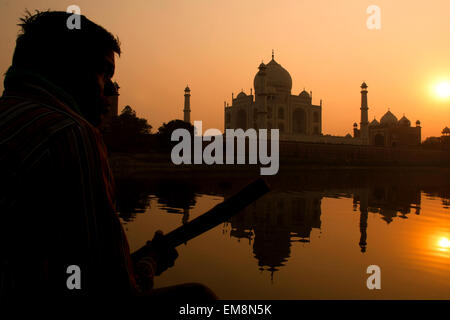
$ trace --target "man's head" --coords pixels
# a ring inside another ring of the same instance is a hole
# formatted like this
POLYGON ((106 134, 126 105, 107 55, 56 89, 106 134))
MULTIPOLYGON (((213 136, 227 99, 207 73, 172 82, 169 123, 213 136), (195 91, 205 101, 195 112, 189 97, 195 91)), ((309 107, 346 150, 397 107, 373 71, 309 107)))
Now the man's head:
POLYGON ((68 29, 67 20, 72 14, 61 12, 48 11, 46 12, 38 12, 33 15, 29 14, 21 20, 22 31, 17 38, 16 47, 14 52, 12 66, 37 72, 72 95, 78 104, 84 117, 94 125, 99 126, 102 114, 107 112, 108 99, 106 97, 111 95, 116 91, 111 79, 115 70, 114 53, 120 55, 121 49, 118 40, 110 33, 84 16, 80 16, 81 20, 80 29, 68 29))

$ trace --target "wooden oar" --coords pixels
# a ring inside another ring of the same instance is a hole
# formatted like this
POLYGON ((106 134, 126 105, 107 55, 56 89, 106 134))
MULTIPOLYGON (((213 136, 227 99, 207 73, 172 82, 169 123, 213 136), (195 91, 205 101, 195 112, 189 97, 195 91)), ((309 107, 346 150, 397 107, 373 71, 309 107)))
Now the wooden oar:
MULTIPOLYGON (((224 222, 245 208, 253 202, 265 194, 270 190, 268 185, 263 178, 258 178, 240 191, 217 205, 202 215, 180 227, 164 235, 164 242, 169 246, 176 247, 198 236, 224 222)), ((133 260, 137 261, 146 254, 146 247, 145 246, 132 254, 133 260)))

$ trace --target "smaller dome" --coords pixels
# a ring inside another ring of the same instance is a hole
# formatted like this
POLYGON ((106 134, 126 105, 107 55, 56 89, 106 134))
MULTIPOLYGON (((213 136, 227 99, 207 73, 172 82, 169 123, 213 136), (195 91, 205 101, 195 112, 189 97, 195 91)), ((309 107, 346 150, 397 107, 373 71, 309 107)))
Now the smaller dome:
POLYGON ((353 127, 357 128, 356 127, 358 126, 356 122, 353 124, 353 127))
POLYGON ((309 93, 307 91, 303 90, 299 95, 300 97, 307 98, 309 99, 310 97, 309 93))
POLYGON ((421 123, 420 120, 417 120, 416 122, 416 126, 420 126, 421 123))
POLYGON ((352 135, 348 133, 345 137, 346 138, 352 138, 352 135))
POLYGON ((376 126, 380 124, 375 118, 374 119, 370 124, 370 126, 376 126))
POLYGON ((367 89, 368 87, 366 83, 364 81, 361 86, 362 89, 367 89))
POLYGON ((446 127, 442 130, 442 134, 450 134, 450 128, 446 127))
POLYGON ((266 69, 266 65, 262 62, 259 66, 258 69, 262 70, 260 69, 266 69))
POLYGON ((242 98, 247 97, 247 96, 242 90, 237 96, 237 98, 242 98))
POLYGON ((189 87, 187 86, 184 91, 186 92, 190 92, 191 91, 189 87))
POLYGON ((380 124, 383 125, 393 125, 398 123, 398 119, 397 118, 394 114, 389 111, 387 111, 380 120, 380 124))
POLYGON ((403 126, 408 126, 408 128, 411 124, 410 120, 408 119, 404 116, 399 120, 399 124, 403 126))

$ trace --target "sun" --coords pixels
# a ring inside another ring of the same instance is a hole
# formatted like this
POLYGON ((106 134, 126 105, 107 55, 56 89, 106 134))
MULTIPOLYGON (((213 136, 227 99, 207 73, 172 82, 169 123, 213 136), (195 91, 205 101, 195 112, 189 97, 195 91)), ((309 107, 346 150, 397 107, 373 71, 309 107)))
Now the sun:
POLYGON ((439 239, 438 243, 438 247, 441 249, 442 249, 446 250, 450 248, 450 240, 448 239, 449 238, 443 237, 439 239))
POLYGON ((448 82, 441 82, 436 85, 435 90, 436 95, 440 98, 446 98, 450 97, 450 83, 448 82))

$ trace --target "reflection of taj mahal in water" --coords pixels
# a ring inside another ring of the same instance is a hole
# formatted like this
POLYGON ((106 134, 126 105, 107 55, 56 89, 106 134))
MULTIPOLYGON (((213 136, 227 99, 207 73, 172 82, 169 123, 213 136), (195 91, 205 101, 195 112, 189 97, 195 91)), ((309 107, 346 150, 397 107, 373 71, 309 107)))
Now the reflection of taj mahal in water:
MULTIPOLYGON (((321 205, 323 197, 353 198, 353 210, 359 212, 360 217, 359 226, 360 237, 355 239, 355 245, 362 253, 366 252, 368 245, 368 213, 379 214, 384 221, 389 224, 396 218, 406 219, 412 208, 416 215, 420 215, 420 190, 413 187, 406 187, 399 190, 394 187, 363 187, 344 193, 322 192, 318 191, 284 192, 271 192, 239 214, 231 218, 230 225, 231 229, 230 236, 239 239, 248 239, 249 243, 253 248, 253 253, 258 262, 259 269, 271 272, 272 278, 275 271, 286 264, 291 254, 291 243, 300 242, 309 245, 313 229, 320 229, 321 236, 326 236, 326 230, 321 230, 322 223, 321 218, 321 205)), ((353 226, 356 230, 358 225, 353 226)))
POLYGON ((247 238, 251 244, 253 240, 253 252, 256 259, 261 270, 269 270, 272 274, 280 267, 284 265, 290 255, 291 242, 309 242, 311 232, 313 228, 320 229, 321 225, 321 194, 317 192, 301 192, 298 196, 287 192, 271 192, 231 219, 231 228, 230 235, 239 239, 243 238, 247 238))
POLYGON ((367 83, 362 83, 361 88, 361 109, 360 129, 355 122, 353 129, 353 135, 348 134, 344 137, 327 135, 322 134, 322 99, 318 105, 312 104, 312 92, 303 91, 297 95, 292 94, 292 79, 288 71, 276 62, 272 52, 272 59, 268 64, 261 63, 254 78, 254 95, 251 89, 250 94, 241 91, 235 98, 232 94, 232 104, 224 103, 225 129, 241 129, 255 128, 280 129, 280 140, 361 145, 370 145, 394 147, 419 145, 421 141, 421 132, 420 121, 416 121, 416 127, 411 127, 411 122, 404 116, 399 120, 388 110, 379 123, 375 118, 370 124, 368 118, 367 83))

